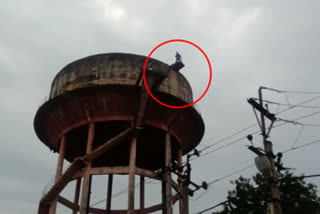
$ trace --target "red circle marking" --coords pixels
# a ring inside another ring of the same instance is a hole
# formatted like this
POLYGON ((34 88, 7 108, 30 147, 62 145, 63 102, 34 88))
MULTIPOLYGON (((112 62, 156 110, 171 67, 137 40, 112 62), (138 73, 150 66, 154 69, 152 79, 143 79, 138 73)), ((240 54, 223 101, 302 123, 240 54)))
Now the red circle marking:
POLYGON ((185 108, 191 106, 195 104, 202 99, 207 92, 210 86, 212 78, 212 69, 211 64, 206 54, 200 47, 193 43, 189 41, 181 39, 174 39, 170 40, 163 42, 157 46, 151 51, 146 60, 144 64, 143 73, 143 78, 145 86, 148 92, 152 98, 160 104, 167 107, 171 108, 180 109, 185 108), (190 44, 197 48, 205 57, 208 63, 210 74, 209 81, 205 91, 204 92, 198 99, 191 103, 186 105, 180 106, 174 106, 166 104, 157 99, 151 92, 148 87, 145 76, 146 66, 149 59, 154 52, 156 50, 163 45, 168 43, 172 43, 173 42, 182 42, 190 44))

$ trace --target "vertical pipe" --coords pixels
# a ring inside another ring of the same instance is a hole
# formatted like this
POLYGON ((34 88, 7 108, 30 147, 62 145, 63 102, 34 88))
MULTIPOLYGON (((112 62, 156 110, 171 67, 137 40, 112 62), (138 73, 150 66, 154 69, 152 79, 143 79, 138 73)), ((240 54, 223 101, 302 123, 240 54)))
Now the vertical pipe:
MULTIPOLYGON (((179 200, 179 214, 182 214, 183 207, 183 203, 182 186, 182 169, 181 171, 179 167, 179 172, 178 181, 177 181, 178 183, 179 191, 181 195, 181 198, 179 200)), ((183 149, 179 148, 177 156, 178 156, 177 158, 178 166, 181 167, 182 165, 183 160, 182 159, 182 150, 183 149)))
MULTIPOLYGON (((65 154, 66 146, 66 137, 63 135, 61 139, 59 151, 59 153, 56 172, 55 179, 55 183, 61 177, 63 169, 64 158, 65 154)), ((56 213, 57 201, 58 200, 54 200, 51 205, 49 213, 51 214, 55 214, 56 213)))
POLYGON ((165 179, 165 175, 164 178, 162 182, 161 181, 162 191, 162 214, 166 214, 167 212, 166 206, 167 202, 166 195, 166 182, 164 181, 165 179))
MULTIPOLYGON (((91 176, 90 172, 91 166, 91 162, 87 164, 87 168, 85 169, 83 181, 81 198, 80 209, 80 214, 88 214, 89 208, 90 195, 91 183, 91 176)), ((92 145, 94 136, 95 128, 94 123, 90 123, 89 126, 88 136, 86 153, 88 154, 88 153, 92 151, 92 145)))
POLYGON ((144 213, 145 203, 145 178, 144 176, 140 176, 140 214, 143 214, 144 213))
POLYGON ((106 210, 106 214, 110 214, 111 208, 111 204, 112 192, 113 178, 113 174, 109 174, 108 178, 108 182, 107 197, 106 210))
POLYGON ((95 128, 95 124, 94 123, 90 123, 89 125, 88 136, 87 145, 86 152, 87 154, 91 152, 92 150, 92 145, 94 137, 95 128))
POLYGON ((169 133, 166 133, 165 140, 165 166, 166 168, 165 173, 166 191, 166 214, 172 214, 172 194, 171 173, 169 169, 170 169, 171 163, 171 137, 169 133))
POLYGON ((74 206, 76 206, 73 210, 73 214, 77 214, 78 210, 79 200, 80 192, 81 182, 81 178, 78 178, 76 182, 76 185, 74 199, 74 206))
POLYGON ((130 152, 129 167, 129 179, 128 184, 129 188, 128 193, 128 214, 134 214, 134 203, 135 185, 135 172, 136 154, 136 137, 133 137, 132 140, 130 148, 130 152))
MULTIPOLYGON (((180 214, 189 214, 188 194, 188 188, 187 186, 183 184, 183 181, 181 177, 180 177, 179 181, 178 181, 180 189, 180 192, 182 197, 179 201, 179 208, 180 214)), ((182 166, 183 160, 182 161, 183 152, 181 147, 178 152, 178 165, 181 166, 182 166)))
POLYGON ((60 145, 59 154, 58 160, 56 173, 55 180, 56 181, 61 177, 63 168, 64 159, 66 148, 66 137, 64 136, 62 136, 60 145))

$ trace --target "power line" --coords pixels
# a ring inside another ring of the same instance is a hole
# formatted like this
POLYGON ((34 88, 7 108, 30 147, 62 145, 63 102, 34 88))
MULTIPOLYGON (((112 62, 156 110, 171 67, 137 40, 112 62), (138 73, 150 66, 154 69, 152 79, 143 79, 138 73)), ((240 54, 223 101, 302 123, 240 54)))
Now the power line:
POLYGON ((251 164, 247 166, 233 172, 224 176, 214 180, 208 183, 208 185, 210 185, 217 182, 225 179, 239 173, 248 169, 256 165, 252 164, 251 164))
MULTIPOLYGON (((282 119, 280 120, 284 121, 284 122, 274 126, 273 128, 279 127, 289 123, 292 123, 307 126, 320 126, 320 125, 314 124, 306 124, 295 122, 298 120, 304 119, 315 115, 320 113, 320 111, 319 111, 309 114, 293 119, 294 120, 288 120, 282 119)), ((232 145, 242 140, 248 138, 245 136, 240 138, 239 138, 229 143, 212 150, 202 154, 202 155, 198 157, 194 157, 191 161, 215 152, 222 149, 232 145)), ((261 132, 259 131, 257 131, 250 134, 251 135, 255 135, 261 132)), ((206 149, 202 149, 201 152, 205 150, 206 149)), ((246 130, 248 127, 244 129, 241 130, 246 130)))
MULTIPOLYGON (((239 173, 255 166, 255 164, 250 164, 238 170, 232 172, 219 178, 212 181, 207 184, 210 186, 215 183, 225 179, 239 173)), ((302 145, 300 146, 294 147, 290 149, 280 152, 282 153, 286 153, 295 150, 312 145, 320 142, 320 139, 302 145)), ((112 196, 114 198, 125 193, 128 189, 128 188, 125 189, 116 193, 112 196)), ((318 177, 320 176, 320 175, 317 174, 315 175, 300 176, 301 178, 318 177)), ((105 199, 102 200, 90 205, 90 206, 94 206, 103 202, 107 200, 105 199)), ((209 191, 207 190, 206 192, 198 197, 195 201, 199 199, 206 193, 209 191)), ((145 183, 147 184, 152 182, 152 179, 151 178, 150 180, 145 183)), ((135 185, 135 188, 139 187, 140 183, 139 183, 135 185)))
POLYGON ((304 129, 304 126, 301 126, 301 128, 294 142, 291 147, 291 148, 295 148, 294 147, 297 143, 301 136, 304 129))
MULTIPOLYGON (((227 200, 222 202, 221 202, 215 205, 204 210, 198 212, 197 214, 201 214, 211 210, 215 208, 225 204, 231 201, 227 200)), ((305 178, 309 178, 320 177, 320 174, 313 174, 311 175, 295 176, 292 178, 298 178, 296 179, 305 178)))
MULTIPOLYGON (((208 145, 204 148, 198 151, 202 152, 220 143, 237 135, 242 132, 247 130, 257 125, 257 123, 255 123, 238 131, 213 143, 208 145)), ((204 153, 199 157, 194 157, 191 161, 207 155, 215 152, 219 150, 232 145, 246 138, 247 137, 242 137, 229 143, 223 146, 217 148, 208 152, 204 153)), ((295 105, 289 107, 277 113, 278 114, 280 114, 287 111, 300 106, 304 104, 312 101, 316 99, 320 98, 320 96, 317 96, 310 99, 304 101, 295 105)), ((288 122, 292 122, 291 123, 297 120, 303 119, 314 115, 320 113, 320 111, 314 113, 312 113, 295 119, 291 121, 288 120, 283 123, 279 124, 273 127, 278 127, 288 123, 288 122)), ((304 124, 302 125, 309 126, 319 126, 316 124, 304 124)), ((260 131, 257 131, 252 133, 250 134, 253 135, 260 133, 260 131)), ((278 90, 274 89, 272 89, 276 91, 278 90)))
POLYGON ((286 99, 287 105, 291 106, 290 105, 289 99, 287 93, 284 93, 286 99))
MULTIPOLYGON (((208 186, 210 186, 215 183, 225 179, 239 173, 255 166, 255 164, 250 164, 238 170, 232 172, 219 178, 214 180, 210 182, 208 182, 208 186)), ((280 153, 286 153, 295 150, 312 145, 320 142, 320 138, 319 140, 317 140, 304 144, 300 146, 294 147, 290 149, 286 150, 280 153)), ((193 201, 196 201, 202 197, 205 194, 209 191, 209 189, 203 193, 198 197, 193 201)), ((311 176, 306 176, 306 178, 309 177, 313 177, 311 176)), ((304 176, 299 176, 302 177, 304 176)), ((316 177, 315 175, 314 177, 316 177)))
MULTIPOLYGON (((310 106, 295 104, 288 104, 276 102, 268 100, 262 100, 265 102, 269 104, 272 104, 282 106, 296 107, 309 108, 320 108, 320 106, 310 106)), ((257 100, 257 98, 252 98, 255 100, 257 100)))
MULTIPOLYGON (((219 181, 236 174, 238 173, 254 166, 254 163, 250 165, 245 167, 239 170, 233 172, 220 178, 208 183, 208 185, 212 185, 214 183, 219 181)), ((320 111, 318 112, 313 112, 313 113, 296 118, 292 121, 281 119, 279 119, 285 122, 276 126, 278 127, 288 123, 293 123, 298 124, 295 121, 309 117, 317 114, 320 113, 320 111)), ((242 137, 232 142, 213 150, 202 155, 203 156, 221 149, 234 144, 239 141, 246 138, 247 137, 242 137)), ((286 97, 286 98, 289 108, 286 109, 278 113, 279 114, 299 106, 300 105, 290 105, 289 100, 286 93, 286 97)), ((221 205, 221 203, 218 204, 198 213, 203 213, 216 207, 221 205)), ((310 145, 319 141, 315 141, 313 142, 312 142, 302 146, 297 147, 293 148, 296 149, 310 145)), ((301 104, 314 100, 320 97, 319 95, 318 97, 302 102, 301 104)), ((303 130, 303 129, 302 129, 296 139, 297 142, 303 130)), ((228 139, 238 134, 239 133, 236 133, 231 136, 226 138, 227 139, 228 139)), ((202 197, 205 193, 202 194, 196 199, 197 200, 202 197)), ((205 147, 202 151, 209 148, 209 147, 205 147)), ((215 145, 217 144, 212 144, 210 147, 215 145)), ((225 140, 224 139, 219 142, 218 140, 218 143, 225 140)), ((248 129, 247 128, 246 127, 243 131, 248 129)), ((227 202, 222 202, 222 204, 223 204, 227 202)), ((253 126, 249 126, 251 127, 247 127, 250 128, 253 126)), ((242 131, 241 129, 240 132, 242 131)))
POLYGON ((201 214, 213 209, 220 206, 225 204, 229 202, 229 200, 227 200, 222 202, 221 202, 213 206, 199 212, 196 214, 201 214))
POLYGON ((306 91, 288 91, 275 89, 267 87, 263 87, 263 89, 268 89, 266 90, 274 91, 280 93, 284 93, 299 94, 320 94, 320 92, 318 92, 312 91, 314 92, 306 91))
POLYGON ((310 117, 320 113, 320 111, 316 111, 318 112, 314 112, 310 114, 309 114, 296 118, 292 120, 287 120, 278 118, 278 120, 281 120, 285 122, 274 126, 274 128, 277 127, 281 126, 285 124, 290 123, 301 125, 310 126, 319 126, 316 124, 305 124, 297 122, 296 121, 310 117))
POLYGON ((199 199, 209 192, 212 187, 212 185, 209 185, 207 190, 206 190, 195 199, 190 198, 190 200, 195 201, 199 200, 199 199))
MULTIPOLYGON (((254 123, 249 126, 242 129, 234 133, 215 142, 209 145, 205 146, 205 148, 204 148, 199 151, 204 151, 214 146, 243 132, 257 125, 257 123, 254 123)), ((301 125, 317 126, 319 125, 311 124, 303 124, 295 122, 297 120, 303 119, 314 115, 320 113, 320 111, 318 111, 295 119, 291 121, 282 119, 284 122, 273 127, 278 127, 291 122, 292 123, 300 124, 301 125)), ((240 138, 220 147, 217 148, 201 155, 200 157, 202 157, 234 144, 244 139, 246 139, 246 137, 242 137, 240 138)), ((308 102, 310 102, 316 99, 320 98, 320 96, 319 96, 312 98, 295 105, 292 105, 288 104, 289 108, 283 110, 277 113, 279 114, 292 109, 292 108, 299 107, 304 104, 308 102)), ((224 179, 254 166, 254 164, 245 167, 241 169, 224 176, 209 183, 209 185, 224 179)), ((284 152, 286 152, 298 149, 312 144, 318 142, 320 142, 320 140, 318 140, 298 147, 294 147, 291 149, 284 152)), ((127 188, 114 194, 112 197, 117 197, 125 193, 125 192, 129 189, 127 188)), ((105 199, 102 200, 97 202, 90 206, 94 206, 103 202, 107 200, 105 199)), ((250 134, 253 135, 260 133, 260 131, 256 131, 250 134)), ((286 92, 284 91, 279 91, 274 89, 271 90, 275 91, 280 92, 286 92)), ((134 187, 136 188, 141 184, 139 183, 134 187)), ((153 181, 149 181, 145 183, 147 184, 152 182, 153 181)), ((194 157, 196 158, 190 160, 198 159, 197 158, 197 157, 194 157)), ((270 90, 272 89, 269 88, 265 88, 270 90)), ((271 102, 273 101, 269 101, 267 102, 271 102)))
MULTIPOLYGON (((308 99, 304 101, 294 105, 288 104, 284 104, 271 101, 267 100, 262 100, 268 103, 280 105, 284 105, 289 106, 289 107, 283 110, 278 112, 276 115, 280 114, 287 111, 297 107, 313 107, 311 106, 304 106, 303 104, 313 101, 320 98, 320 94, 319 96, 314 97, 310 99, 308 99)), ((254 100, 258 100, 257 98, 253 98, 254 100)))
MULTIPOLYGON (((115 198, 127 192, 128 188, 126 188, 112 195, 112 198, 115 198)), ((104 202, 108 199, 106 198, 104 199, 103 199, 90 205, 90 206, 94 206, 104 202)), ((152 183, 152 179, 150 178, 148 178, 145 183, 146 184, 152 183)), ((135 183, 135 189, 139 187, 141 183, 137 183, 136 185, 135 183)))
POLYGON ((207 183, 209 188, 210 189, 208 189, 200 195, 194 200, 192 201, 196 201, 198 200, 207 193, 208 193, 211 188, 212 184, 213 184, 220 181, 232 176, 248 169, 254 166, 254 164, 251 164, 238 170, 232 172, 219 178, 212 181, 208 183, 207 183))
POLYGON ((280 153, 285 153, 295 150, 305 147, 315 144, 320 142, 320 139, 313 141, 299 146, 291 148, 280 153))
MULTIPOLYGON (((273 128, 279 127, 286 124, 291 123, 307 126, 320 126, 320 125, 314 124, 306 124, 295 122, 298 120, 304 119, 320 113, 320 111, 316 111, 318 112, 314 112, 310 114, 309 114, 296 118, 292 120, 288 120, 280 119, 285 122, 274 126, 273 128)), ((212 150, 205 153, 201 154, 202 155, 198 157, 194 157, 193 159, 190 160, 192 161, 201 157, 203 157, 207 155, 215 152, 232 145, 242 140, 248 138, 245 136, 240 138, 239 138, 229 143, 212 150)), ((259 131, 257 131, 250 134, 251 135, 255 135, 261 132, 259 131)), ((202 149, 201 152, 205 150, 206 149, 202 149)), ((248 127, 244 129, 241 130, 246 130, 248 127)))
POLYGON ((319 96, 314 97, 310 99, 304 101, 298 104, 290 106, 290 107, 278 112, 277 115, 292 109, 298 107, 302 106, 304 104, 320 98, 320 94, 319 96))
MULTIPOLYGON (((249 165, 244 167, 238 170, 232 172, 224 176, 214 180, 208 183, 208 185, 210 185, 217 182, 222 180, 224 179, 232 176, 248 169, 254 166, 255 166, 255 164, 251 164, 249 165)), ((295 150, 312 145, 320 142, 320 138, 319 140, 317 140, 304 144, 300 146, 295 147, 284 151, 280 153, 285 153, 295 150)))
POLYGON ((304 91, 281 91, 281 93, 285 93, 296 94, 320 94, 320 92, 316 92, 304 91))
POLYGON ((295 178, 299 178, 297 179, 302 178, 307 178, 320 177, 320 174, 315 174, 311 175, 307 175, 294 177, 295 178))
MULTIPOLYGON (((320 126, 320 124, 311 124, 298 122, 295 120, 290 120, 279 118, 277 118, 277 121, 282 121, 286 123, 291 123, 295 125, 308 126, 315 127, 320 126)), ((313 114, 312 112, 312 114, 311 117, 313 114)))
MULTIPOLYGON (((215 152, 227 147, 232 145, 242 140, 247 138, 246 136, 244 137, 242 137, 235 140, 229 143, 224 145, 212 150, 205 153, 201 154, 202 155, 198 157, 194 157, 192 160, 191 158, 191 161, 197 159, 201 157, 207 156, 207 155, 215 152)), ((256 132, 250 134, 253 135, 259 133, 260 133, 260 131, 256 131, 256 132)))
POLYGON ((251 125, 240 130, 232 134, 217 141, 209 145, 208 145, 204 148, 199 151, 203 151, 216 145, 224 141, 233 137, 238 134, 251 128, 257 125, 257 123, 253 123, 255 124, 251 124, 251 125))
MULTIPOLYGON (((201 152, 210 148, 216 145, 221 143, 222 142, 235 136, 242 132, 247 130, 257 125, 257 123, 254 123, 249 126, 242 129, 232 134, 217 141, 213 143, 208 145, 204 148, 199 151, 201 152)), ((293 105, 277 113, 278 114, 280 114, 287 111, 300 106, 304 104, 312 101, 316 99, 320 98, 320 96, 317 96, 312 98, 304 101, 295 105, 293 105)), ((259 133, 259 131, 256 132, 252 133, 251 134, 251 135, 259 133)), ((225 146, 215 149, 218 150, 222 148, 227 147, 225 146)), ((304 118, 297 118, 294 120, 299 120, 304 118)), ((305 125, 312 126, 313 126, 313 124, 307 124, 305 125)), ((281 125, 273 126, 275 127, 283 125, 284 124, 279 124, 281 125)), ((314 115, 314 113, 313 112, 310 116, 314 115)), ((306 115, 307 118, 310 115, 306 115)), ((230 143, 231 145, 234 143, 230 143)), ((210 152, 207 154, 211 153, 213 152, 210 152)), ((317 114, 316 112, 315 114, 317 114)))

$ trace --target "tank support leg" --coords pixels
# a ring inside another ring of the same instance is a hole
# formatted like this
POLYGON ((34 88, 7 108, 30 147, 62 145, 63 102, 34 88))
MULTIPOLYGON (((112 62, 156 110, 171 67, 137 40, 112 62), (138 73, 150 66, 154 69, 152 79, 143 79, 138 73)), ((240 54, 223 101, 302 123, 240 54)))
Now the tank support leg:
MULTIPOLYGON (((66 137, 64 136, 62 136, 61 139, 59 151, 59 154, 57 166, 55 178, 55 183, 61 177, 63 169, 64 158, 65 154, 66 146, 66 137)), ((57 203, 57 199, 52 202, 49 213, 51 214, 55 214, 56 212, 57 203)))
POLYGON ((80 193, 81 182, 81 178, 78 178, 76 182, 76 185, 74 199, 74 204, 76 208, 73 209, 73 214, 77 214, 78 212, 79 199, 80 193))
POLYGON ((130 148, 130 152, 129 167, 129 180, 128 184, 129 188, 128 193, 128 214, 134 214, 134 203, 135 185, 135 173, 136 155, 136 137, 133 137, 132 140, 130 148))
POLYGON ((111 206, 112 192, 113 178, 113 174, 109 174, 108 177, 108 184, 107 195, 106 210, 106 214, 110 214, 111 206))
MULTIPOLYGON (((81 199, 80 210, 80 214, 88 214, 89 208, 91 184, 91 176, 90 172, 91 166, 91 162, 86 164, 88 165, 87 166, 84 173, 83 180, 82 190, 81 199)), ((94 123, 90 123, 89 126, 88 137, 86 154, 90 153, 92 150, 92 145, 94 136, 95 128, 94 123)))
POLYGON ((143 211, 145 207, 145 178, 144 176, 140 176, 140 209, 142 214, 143 212, 143 211))
MULTIPOLYGON (((179 201, 179 213, 182 214, 189 214, 188 194, 188 190, 187 186, 183 185, 183 181, 181 177, 178 178, 178 183, 180 191, 181 197, 179 201)), ((182 166, 183 161, 182 158, 183 154, 182 149, 181 147, 178 152, 178 165, 181 166, 182 166)))
POLYGON ((171 137, 169 133, 167 133, 165 137, 165 166, 166 168, 165 173, 166 191, 165 190, 166 198, 166 208, 164 213, 167 214, 172 214, 172 190, 171 177, 171 173, 169 169, 170 169, 171 165, 171 137))

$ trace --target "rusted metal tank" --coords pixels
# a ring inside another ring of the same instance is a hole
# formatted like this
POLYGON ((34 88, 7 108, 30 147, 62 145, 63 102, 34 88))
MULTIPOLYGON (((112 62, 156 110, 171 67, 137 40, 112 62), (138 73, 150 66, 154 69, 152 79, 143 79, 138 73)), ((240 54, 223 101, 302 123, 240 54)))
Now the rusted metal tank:
MULTIPOLYGON (((96 126, 93 144, 93 149, 102 144, 109 139, 131 126, 136 114, 138 91, 144 81, 136 82, 141 74, 146 57, 132 54, 116 53, 110 53, 90 56, 71 63, 65 67, 57 74, 52 83, 49 99, 38 110, 34 122, 34 127, 37 135, 42 142, 57 153, 61 136, 66 136, 66 149, 65 158, 70 162, 86 153, 87 130, 89 122, 94 122, 96 126)), ((137 154, 136 165, 143 168, 155 170, 163 167, 164 159, 164 143, 165 133, 170 132, 172 145, 172 158, 176 160, 178 148, 182 148, 184 155, 198 145, 204 133, 204 124, 200 114, 192 107, 181 109, 174 109, 162 106, 150 97, 144 114, 143 129, 137 140, 137 154)), ((171 69, 169 65, 151 58, 153 65, 152 70, 147 72, 160 72, 169 70, 169 75, 153 93, 159 100, 171 105, 183 105, 191 103, 193 100, 191 87, 186 79, 182 74, 171 69)), ((129 151, 129 143, 124 143, 115 148, 107 155, 94 162, 92 166, 115 166, 128 165, 129 151)))

